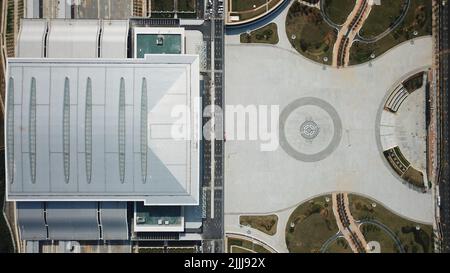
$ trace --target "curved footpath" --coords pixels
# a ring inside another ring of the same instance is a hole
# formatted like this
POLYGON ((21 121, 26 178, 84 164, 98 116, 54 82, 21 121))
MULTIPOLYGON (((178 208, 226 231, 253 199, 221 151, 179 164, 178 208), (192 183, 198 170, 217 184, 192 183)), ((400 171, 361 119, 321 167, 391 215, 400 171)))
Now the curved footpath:
POLYGON ((341 232, 339 231, 334 235, 325 241, 325 242, 322 246, 320 250, 321 253, 326 253, 326 252, 330 245, 340 238, 343 238, 343 236, 341 232))
POLYGON ((279 253, 288 253, 289 251, 286 245, 286 235, 285 231, 287 222, 294 208, 275 214, 278 216, 277 227, 277 232, 273 235, 269 235, 256 229, 241 225, 240 226, 239 219, 239 215, 250 215, 245 213, 238 215, 233 215, 225 214, 225 232, 233 234, 240 234, 257 239, 265 244, 271 248, 275 251, 279 253), (250 230, 250 234, 248 233, 250 230))
POLYGON ((335 31, 339 31, 342 26, 342 25, 337 24, 332 21, 327 15, 325 11, 325 1, 320 1, 320 7, 322 16, 325 22, 331 27, 335 29, 337 30, 335 31))
POLYGON ((367 250, 367 243, 362 233, 359 229, 350 211, 349 204, 348 193, 332 193, 333 207, 333 211, 339 231, 341 232, 354 253, 365 253, 367 250))
POLYGON ((362 225, 365 224, 370 224, 374 225, 378 227, 387 233, 395 243, 400 253, 405 253, 405 251, 400 241, 394 233, 385 225, 375 220, 363 220, 358 222, 358 224, 362 225))
POLYGON ((365 43, 371 43, 376 42, 381 39, 388 35, 390 33, 401 24, 406 16, 408 11, 410 7, 411 0, 407 0, 407 7, 402 10, 402 14, 397 18, 393 25, 394 26, 388 26, 390 27, 378 35, 372 38, 365 38, 360 35, 358 31, 358 33, 355 39, 355 41, 357 41, 365 43))
POLYGON ((243 33, 247 31, 251 31, 259 28, 268 24, 273 20, 287 7, 294 1, 292 0, 282 0, 285 1, 273 10, 261 17, 255 20, 250 22, 237 25, 226 25, 225 27, 225 31, 226 35, 235 35, 243 33))
POLYGON ((254 241, 267 249, 273 253, 276 253, 280 251, 278 251, 270 245, 254 236, 247 234, 249 233, 241 232, 226 232, 226 237, 238 238, 239 239, 250 241, 254 241))
POLYGON ((365 21, 368 17, 370 13, 371 9, 371 4, 366 0, 358 1, 344 24, 337 34, 337 38, 333 48, 332 61, 332 67, 344 67, 348 66, 350 53, 350 49, 356 36, 363 25, 365 21))

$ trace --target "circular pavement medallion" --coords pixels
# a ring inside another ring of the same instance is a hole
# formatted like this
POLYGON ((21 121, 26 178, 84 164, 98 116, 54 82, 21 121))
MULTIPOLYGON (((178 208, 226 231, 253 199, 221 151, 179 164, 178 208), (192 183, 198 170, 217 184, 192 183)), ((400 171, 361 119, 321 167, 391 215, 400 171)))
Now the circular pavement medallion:
POLYGON ((311 120, 308 120, 303 123, 302 124, 300 128, 300 133, 303 138, 310 140, 316 138, 320 131, 320 127, 315 122, 311 120))
POLYGON ((279 130, 280 134, 280 144, 284 151, 292 157, 298 160, 308 162, 313 162, 322 160, 331 154, 339 145, 342 134, 342 125, 338 114, 334 107, 325 101, 314 97, 306 97, 294 101, 285 107, 280 116, 279 130))

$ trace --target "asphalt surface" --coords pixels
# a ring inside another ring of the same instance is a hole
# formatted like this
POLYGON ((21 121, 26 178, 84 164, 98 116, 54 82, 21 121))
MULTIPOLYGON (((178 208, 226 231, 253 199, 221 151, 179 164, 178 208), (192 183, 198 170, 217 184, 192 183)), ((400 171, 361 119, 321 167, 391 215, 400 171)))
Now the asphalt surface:
POLYGON ((448 49, 448 17, 450 4, 447 0, 445 7, 441 4, 439 7, 439 32, 440 69, 439 73, 440 89, 440 121, 440 156, 439 182, 440 198, 440 226, 442 238, 441 251, 444 252, 450 252, 450 171, 449 166, 450 154, 449 145, 450 127, 448 122, 450 118, 449 107, 449 92, 448 88, 449 84, 448 69, 449 58, 448 49))
MULTIPOLYGON (((224 245, 223 241, 224 237, 223 198, 223 141, 216 138, 214 147, 211 147, 211 141, 203 139, 203 158, 202 171, 203 175, 202 186, 203 198, 202 203, 206 204, 206 211, 204 214, 202 240, 202 252, 207 253, 215 253, 224 252, 224 245), (214 150, 214 167, 211 158, 213 148, 214 150), (214 168, 214 180, 211 176, 212 172, 210 168, 214 168)), ((207 46, 207 65, 206 72, 202 73, 204 86, 202 96, 203 104, 203 108, 214 103, 217 106, 223 107, 223 89, 224 75, 223 71, 224 61, 224 25, 223 14, 218 13, 219 1, 217 0, 213 1, 212 15, 205 7, 206 0, 202 1, 198 0, 197 9, 198 18, 204 17, 206 20, 201 26, 184 26, 189 30, 197 30, 203 33, 204 40, 207 46), (215 91, 214 98, 214 102, 212 101, 211 90, 215 91), (214 63, 211 61, 214 56, 214 63), (211 46, 214 41, 214 47, 211 46)), ((211 119, 208 117, 203 117, 203 126, 211 119)), ((219 122, 223 124, 223 120, 219 120, 216 116, 216 124, 219 122)))

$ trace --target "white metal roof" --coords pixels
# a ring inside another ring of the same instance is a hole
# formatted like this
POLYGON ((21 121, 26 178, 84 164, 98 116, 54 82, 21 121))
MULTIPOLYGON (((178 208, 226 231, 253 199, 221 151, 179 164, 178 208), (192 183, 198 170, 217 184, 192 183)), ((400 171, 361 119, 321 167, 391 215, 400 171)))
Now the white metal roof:
POLYGON ((200 106, 197 102, 199 95, 199 71, 198 56, 186 55, 149 55, 142 59, 8 59, 8 85, 13 87, 8 89, 7 111, 13 111, 14 115, 8 115, 7 137, 9 141, 7 147, 8 163, 8 199, 20 201, 43 200, 65 201, 72 200, 87 200, 106 201, 110 200, 143 201, 149 205, 197 205, 199 196, 199 166, 200 106), (186 105, 192 118, 186 121, 191 127, 191 140, 177 140, 170 137, 171 127, 179 121, 172 113, 173 107, 186 105))
POLYGON ((45 36, 47 29, 47 21, 39 19, 33 19, 31 20, 22 20, 21 25, 20 32, 18 36, 17 47, 17 55, 25 58, 32 57, 36 57, 40 58, 44 57, 44 42, 45 36))
POLYGON ((128 20, 73 20, 55 19, 51 20, 41 19, 23 19, 18 37, 17 50, 17 57, 26 58, 42 58, 46 56, 50 58, 94 58, 98 57, 105 58, 127 58, 128 38, 129 25, 128 20))
POLYGON ((103 240, 124 240, 128 239, 127 209, 127 202, 100 202, 100 219, 102 226, 103 240))
POLYGON ((48 238, 52 240, 100 240, 100 233, 97 215, 97 208, 98 210, 97 202, 48 202, 46 208, 46 221, 48 225, 48 238))
POLYGON ((47 240, 47 230, 45 221, 44 210, 44 202, 17 202, 17 223, 20 234, 22 240, 47 240))
POLYGON ((21 238, 23 240, 97 240, 101 239, 108 240, 128 240, 127 206, 127 202, 17 202, 17 220, 21 238))
POLYGON ((101 48, 101 58, 127 58, 127 49, 128 35, 129 25, 127 20, 116 20, 108 21, 104 20, 102 23, 101 48))
POLYGON ((49 26, 47 50, 47 57, 52 58, 94 58, 98 57, 98 35, 100 28, 100 21, 96 20, 68 20, 63 19, 59 20, 49 20, 49 26))

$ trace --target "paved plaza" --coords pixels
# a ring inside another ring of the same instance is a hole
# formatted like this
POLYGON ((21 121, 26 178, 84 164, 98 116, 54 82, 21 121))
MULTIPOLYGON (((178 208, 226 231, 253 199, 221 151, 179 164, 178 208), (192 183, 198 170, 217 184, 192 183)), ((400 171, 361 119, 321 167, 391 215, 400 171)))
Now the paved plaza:
MULTIPOLYGON (((432 37, 417 38, 413 43, 408 41, 392 49, 372 62, 343 69, 336 69, 311 62, 287 47, 282 40, 280 46, 248 44, 238 44, 235 36, 226 36, 226 105, 280 105, 280 146, 273 152, 260 151, 260 142, 228 140, 226 144, 225 180, 225 212, 228 220, 234 215, 254 213, 259 214, 279 212, 289 210, 312 197, 335 191, 352 192, 375 199, 402 216, 420 222, 431 223, 433 219, 432 194, 418 192, 402 184, 386 162, 378 145, 377 116, 386 96, 398 81, 411 72, 429 67, 432 59, 432 37)), ((279 230, 284 230, 285 219, 280 219, 279 230)), ((420 126, 405 126, 404 128, 424 129, 420 126)), ((421 135, 425 132, 407 132, 421 135)), ((422 109, 416 115, 423 115, 422 109)))
POLYGON ((386 150, 396 146, 398 146, 404 156, 411 164, 415 168, 421 171, 426 175, 426 153, 427 149, 426 144, 427 137, 426 124, 426 103, 425 84, 422 87, 407 96, 396 113, 393 113, 388 110, 379 109, 379 127, 380 149, 386 150))

